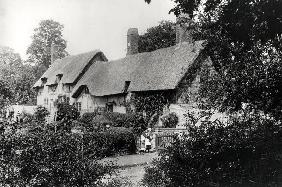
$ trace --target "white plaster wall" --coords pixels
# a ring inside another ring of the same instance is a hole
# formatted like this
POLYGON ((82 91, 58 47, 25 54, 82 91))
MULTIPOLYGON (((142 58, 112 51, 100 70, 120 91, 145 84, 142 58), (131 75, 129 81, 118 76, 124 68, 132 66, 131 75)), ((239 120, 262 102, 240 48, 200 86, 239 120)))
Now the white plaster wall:
POLYGON ((109 102, 114 102, 117 104, 113 106, 113 112, 126 113, 126 108, 127 107, 123 106, 125 98, 125 97, 121 95, 109 96, 99 97, 93 96, 89 94, 85 94, 85 93, 83 90, 82 92, 75 100, 74 98, 74 102, 80 102, 81 104, 81 114, 85 113, 86 112, 92 112, 99 107, 106 107, 106 104, 109 102))
POLYGON ((55 91, 49 91, 49 86, 45 85, 43 86, 45 87, 41 88, 42 93, 41 94, 37 96, 37 106, 42 106, 46 107, 50 114, 47 120, 47 122, 52 122, 54 121, 55 113, 57 112, 57 108, 54 105, 55 100, 57 100, 59 95, 65 95, 70 98, 70 104, 74 103, 73 102, 73 100, 71 97, 71 92, 69 93, 64 91, 63 84, 60 82, 59 81, 55 91), (43 101, 46 99, 48 99, 48 104, 46 105, 47 104, 43 101))

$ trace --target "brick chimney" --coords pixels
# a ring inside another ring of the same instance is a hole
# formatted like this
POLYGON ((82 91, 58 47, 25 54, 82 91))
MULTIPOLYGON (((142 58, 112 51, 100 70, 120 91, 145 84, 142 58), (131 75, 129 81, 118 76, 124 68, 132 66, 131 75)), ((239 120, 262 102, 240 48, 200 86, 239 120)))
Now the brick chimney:
POLYGON ((194 27, 195 27, 194 23, 190 17, 186 14, 182 14, 177 17, 176 26, 176 43, 186 42, 191 43, 194 41, 193 37, 194 27))
POLYGON ((128 28, 127 37, 127 55, 131 55, 139 53, 138 52, 138 44, 139 38, 138 29, 136 28, 130 28, 129 30, 128 28))

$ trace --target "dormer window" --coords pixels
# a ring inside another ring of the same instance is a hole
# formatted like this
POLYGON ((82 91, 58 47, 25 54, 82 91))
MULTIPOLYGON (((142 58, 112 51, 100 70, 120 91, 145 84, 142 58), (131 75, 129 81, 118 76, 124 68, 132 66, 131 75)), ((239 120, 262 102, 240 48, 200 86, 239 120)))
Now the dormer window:
POLYGON ((89 94, 89 91, 88 87, 85 87, 85 94, 89 94))
POLYGON ((123 91, 124 93, 127 92, 130 85, 131 81, 125 81, 125 83, 123 91))
POLYGON ((60 82, 61 78, 62 78, 63 74, 57 74, 56 77, 56 83, 60 82))
POLYGON ((42 85, 46 84, 47 80, 47 79, 48 78, 45 77, 41 78, 41 81, 42 85))

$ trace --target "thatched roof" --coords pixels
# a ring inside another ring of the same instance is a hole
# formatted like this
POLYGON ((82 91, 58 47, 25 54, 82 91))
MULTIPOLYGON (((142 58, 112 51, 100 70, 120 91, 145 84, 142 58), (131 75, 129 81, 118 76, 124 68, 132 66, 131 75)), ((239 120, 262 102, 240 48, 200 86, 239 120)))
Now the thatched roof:
POLYGON ((43 78, 47 78, 47 82, 46 85, 49 85, 56 84, 56 76, 59 74, 63 75, 61 81, 64 84, 73 84, 77 79, 80 75, 84 73, 86 67, 90 65, 92 59, 97 55, 101 55, 102 59, 106 61, 107 61, 107 59, 101 51, 97 50, 96 50, 94 51, 93 51, 81 54, 70 56, 64 57, 66 58, 56 60, 41 77, 35 84, 33 87, 38 87, 42 86, 41 79, 43 78))
POLYGON ((193 64, 203 48, 204 41, 197 41, 191 44, 185 43, 171 47, 161 49, 151 52, 141 53, 134 55, 130 55, 118 60, 107 62, 98 62, 92 65, 75 87, 73 97, 77 97, 82 87, 87 86, 91 94, 97 96, 102 96, 123 93, 125 86, 125 81, 131 81, 127 91, 136 91, 163 90, 175 89, 179 82, 187 71, 189 67, 193 64))

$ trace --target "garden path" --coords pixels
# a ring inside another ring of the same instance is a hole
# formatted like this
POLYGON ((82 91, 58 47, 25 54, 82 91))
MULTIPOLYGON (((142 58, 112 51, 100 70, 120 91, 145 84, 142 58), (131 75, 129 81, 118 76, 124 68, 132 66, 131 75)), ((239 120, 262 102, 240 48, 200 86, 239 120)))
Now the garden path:
POLYGON ((140 184, 144 174, 145 174, 145 167, 147 166, 151 163, 153 159, 158 157, 158 154, 155 152, 151 153, 144 153, 131 155, 127 155, 115 157, 111 157, 105 158, 101 160, 103 163, 112 162, 116 164, 118 168, 117 169, 117 178, 125 179, 131 182, 133 187, 134 186, 141 186, 141 184, 140 184))

